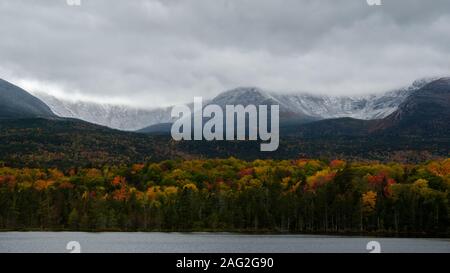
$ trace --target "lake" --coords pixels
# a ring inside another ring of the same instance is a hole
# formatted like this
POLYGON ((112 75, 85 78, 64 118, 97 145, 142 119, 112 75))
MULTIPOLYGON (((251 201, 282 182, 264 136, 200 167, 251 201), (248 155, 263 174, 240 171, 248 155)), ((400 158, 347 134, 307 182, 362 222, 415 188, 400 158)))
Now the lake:
POLYGON ((280 253, 333 253, 337 252, 356 253, 368 253, 366 246, 371 241, 378 241, 382 252, 396 253, 400 252, 413 253, 450 253, 450 239, 385 238, 351 237, 304 235, 253 235, 226 233, 140 233, 109 232, 101 233, 69 232, 0 232, 0 253, 11 252, 20 253, 25 252, 66 253, 71 252, 65 248, 70 241, 77 241, 81 247, 81 252, 104 252, 109 253, 120 252, 143 253, 222 253, 280 253))

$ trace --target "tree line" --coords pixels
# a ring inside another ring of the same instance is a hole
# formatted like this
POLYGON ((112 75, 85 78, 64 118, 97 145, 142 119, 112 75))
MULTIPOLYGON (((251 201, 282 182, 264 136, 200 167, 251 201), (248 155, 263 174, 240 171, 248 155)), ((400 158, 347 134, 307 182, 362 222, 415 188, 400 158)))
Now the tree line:
POLYGON ((7 230, 157 231, 221 231, 318 233, 377 232, 396 234, 442 235, 449 236, 449 221, 450 159, 437 160, 416 164, 361 162, 348 162, 341 160, 324 161, 309 159, 287 160, 264 160, 246 161, 230 158, 224 159, 190 160, 169 160, 161 162, 96 168, 70 168, 63 170, 57 169, 0 167, 0 229, 7 230))

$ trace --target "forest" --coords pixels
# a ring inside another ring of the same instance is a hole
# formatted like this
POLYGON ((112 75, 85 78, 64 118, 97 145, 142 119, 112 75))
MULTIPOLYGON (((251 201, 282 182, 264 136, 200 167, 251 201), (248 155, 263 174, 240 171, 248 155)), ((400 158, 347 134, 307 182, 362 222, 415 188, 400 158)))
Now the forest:
MULTIPOLYGON (((152 135, 114 130, 72 119, 53 120, 39 119, 23 119, 19 120, 0 120, 0 161, 11 167, 22 168, 55 168, 66 170, 72 167, 101 168, 106 165, 130 165, 143 162, 160 162, 164 160, 180 160, 225 158, 234 157, 249 161, 260 159, 275 159, 280 160, 300 158, 311 158, 323 160, 332 160, 337 158, 349 161, 363 161, 370 160, 384 162, 418 163, 449 156, 450 138, 444 133, 440 136, 430 136, 422 137, 411 134, 405 136, 393 135, 360 136, 338 135, 335 129, 313 126, 305 136, 298 136, 299 130, 295 127, 290 128, 296 133, 292 135, 281 127, 280 145, 277 151, 261 153, 260 148, 260 141, 174 141, 170 135, 152 135)), ((437 132, 433 127, 429 132, 437 132)))
POLYGON ((215 231, 266 232, 367 234, 374 233, 410 236, 449 236, 450 209, 449 205, 450 175, 450 158, 424 162, 419 164, 366 162, 331 160, 300 159, 294 160, 263 160, 245 161, 230 157, 226 159, 171 160, 130 165, 106 166, 99 168, 17 168, 0 165, 0 230, 149 231, 215 231))

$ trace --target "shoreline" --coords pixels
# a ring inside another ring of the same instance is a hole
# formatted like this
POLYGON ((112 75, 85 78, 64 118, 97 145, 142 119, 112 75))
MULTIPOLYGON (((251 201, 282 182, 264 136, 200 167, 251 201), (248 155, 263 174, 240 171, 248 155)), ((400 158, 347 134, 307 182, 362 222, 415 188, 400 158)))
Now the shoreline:
POLYGON ((219 235, 223 234, 236 235, 280 235, 280 236, 284 235, 326 236, 334 237, 359 238, 402 238, 409 239, 407 238, 416 239, 450 239, 450 235, 441 233, 432 234, 412 233, 401 233, 379 232, 288 232, 266 231, 254 231, 232 230, 135 230, 131 231, 117 230, 81 230, 59 229, 0 229, 0 233, 18 232, 23 233, 33 232, 52 233, 52 232, 59 233, 65 232, 76 233, 91 233, 95 234, 106 233, 146 233, 187 234, 215 234, 219 235))

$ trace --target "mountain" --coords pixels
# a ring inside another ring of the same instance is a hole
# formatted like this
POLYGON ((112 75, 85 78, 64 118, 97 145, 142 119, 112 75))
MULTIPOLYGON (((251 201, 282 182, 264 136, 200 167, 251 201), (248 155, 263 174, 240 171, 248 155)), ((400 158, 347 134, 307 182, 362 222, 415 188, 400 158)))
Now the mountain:
MULTIPOLYGON (((411 86, 379 94, 373 94, 357 96, 338 96, 314 95, 305 93, 291 94, 285 94, 266 91, 260 88, 254 87, 240 87, 222 93, 211 100, 208 104, 212 104, 219 105, 224 110, 226 105, 237 105, 241 104, 245 106, 250 104, 257 105, 271 105, 275 104, 280 106, 280 125, 286 129, 289 126, 307 123, 320 120, 333 119, 345 117, 366 120, 381 119, 386 117, 396 111, 401 103, 411 94, 433 80, 433 78, 416 80, 411 86)), ((166 121, 164 124, 153 124, 138 131, 140 132, 149 133, 167 133, 171 130, 166 121)))
MULTIPOLYGON (((398 106, 396 110, 383 119, 365 120, 347 117, 321 120, 304 123, 281 123, 280 148, 273 152, 260 152, 260 143, 251 141, 173 141, 170 135, 150 135, 132 132, 125 132, 71 118, 59 118, 54 115, 37 99, 37 104, 46 111, 25 119, 23 112, 15 111, 16 116, 0 119, 0 165, 5 164, 9 166, 39 166, 71 168, 69 167, 116 165, 181 158, 222 158, 231 156, 251 160, 260 158, 289 159, 304 157, 315 158, 339 158, 353 160, 408 161, 415 162, 449 155, 450 139, 450 109, 450 78, 441 78, 412 91, 398 106)), ((241 101, 240 95, 261 103, 277 99, 272 95, 255 90, 238 90, 212 101, 218 103, 226 101, 230 98, 241 101)), ((10 84, 2 83, 2 90, 9 90, 2 93, 2 102, 15 103, 12 99, 21 94, 23 99, 36 103, 36 99, 30 99, 25 91, 10 84), (17 93, 11 90, 22 90, 17 93)), ((170 123, 164 123, 159 125, 170 129, 170 123)), ((287 113, 285 104, 280 109, 287 113)))
MULTIPOLYGON (((280 105, 280 122, 286 122, 303 123, 317 120, 318 118, 309 116, 304 114, 300 111, 294 111, 291 108, 287 107, 279 101, 271 94, 257 87, 240 87, 222 93, 210 100, 203 103, 203 107, 210 105, 219 105, 225 113, 226 105, 244 105, 242 106, 255 105, 257 106, 262 105, 280 105)), ((138 131, 144 133, 169 133, 171 128, 171 123, 169 122, 158 124, 154 124, 146 127, 138 131)), ((225 114, 224 116, 224 125, 229 126, 236 126, 236 124, 225 124, 225 114)), ((267 111, 270 113, 270 106, 267 111)), ((208 121, 204 118, 204 122, 208 121)))
POLYGON ((436 78, 425 78, 416 81, 410 86, 378 94, 372 94, 356 96, 342 96, 316 95, 308 93, 299 93, 287 94, 271 92, 267 92, 259 88, 252 87, 244 88, 237 88, 223 93, 213 99, 211 103, 217 104, 222 106, 228 104, 256 104, 269 104, 271 103, 280 105, 280 112, 289 113, 293 116, 300 116, 315 119, 329 119, 347 117, 366 120, 381 119, 394 112, 403 101, 413 92, 421 88, 436 78))
POLYGON ((399 106, 398 110, 379 122, 374 129, 374 131, 386 131, 391 133, 415 135, 419 134, 428 136, 433 135, 439 136, 444 135, 450 135, 450 77, 439 79, 428 84, 422 88, 414 92, 399 106))
POLYGON ((0 80, 0 165, 36 167, 42 166, 66 168, 88 166, 101 166, 105 164, 112 164, 116 165, 179 157, 177 149, 172 149, 169 140, 165 138, 150 137, 146 135, 129 132, 125 132, 94 124, 78 119, 57 117, 46 104, 26 91, 4 80, 0 80))
POLYGON ((83 101, 77 101, 65 100, 43 93, 39 92, 35 94, 51 108, 53 112, 62 117, 74 118, 79 119, 96 124, 105 126, 116 129, 127 131, 134 131, 142 128, 150 124, 157 124, 171 121, 171 107, 150 109, 150 110, 122 105, 106 104, 83 101))
POLYGON ((294 119, 305 122, 315 120, 321 117, 313 117, 297 108, 291 107, 278 98, 276 94, 268 92, 256 87, 241 87, 224 92, 213 98, 209 104, 213 104, 218 105, 224 110, 226 105, 242 105, 246 106, 251 105, 280 105, 280 120, 289 120, 294 119))
POLYGON ((450 135, 450 78, 441 78, 426 84, 417 90, 412 90, 409 95, 398 106, 396 110, 383 119, 373 120, 365 120, 350 118, 327 119, 302 125, 302 124, 281 128, 285 133, 294 134, 300 137, 337 136, 343 135, 350 136, 383 135, 397 136, 401 135, 406 136, 445 136, 450 135))
MULTIPOLYGON (((324 119, 347 117, 369 120, 383 118, 394 112, 410 93, 431 81, 433 79, 423 79, 415 82, 410 86, 383 93, 357 96, 339 96, 317 95, 301 92, 290 94, 286 94, 275 92, 269 92, 256 87, 241 87, 224 92, 209 100, 205 100, 204 104, 215 104, 223 106, 241 104, 245 105, 276 104, 280 105, 280 118, 285 122, 290 121, 296 123, 324 119)), ((167 127, 158 124, 163 123, 167 124, 173 121, 170 115, 172 107, 149 109, 143 109, 122 105, 105 104, 82 101, 74 101, 61 99, 42 93, 35 93, 35 95, 45 102, 58 116, 76 118, 117 129, 132 131, 140 129, 141 132, 158 132, 167 127)), ((192 109, 192 103, 188 104, 192 109)))
POLYGON ((425 78, 413 82, 410 86, 382 93, 356 96, 334 96, 322 95, 300 94, 293 94, 285 95, 273 94, 273 96, 280 104, 294 112, 320 119, 331 119, 345 117, 367 120, 377 119, 381 119, 387 116, 396 110, 401 103, 413 92, 421 88, 428 83, 436 79, 434 78, 425 78))
POLYGON ((40 117, 51 118, 56 116, 54 114, 47 105, 37 98, 33 96, 24 90, 4 80, 0 79, 0 118, 25 118, 40 117))
POLYGON ((235 105, 239 104, 246 105, 263 105, 276 104, 280 106, 280 115, 303 117, 311 119, 325 119, 347 117, 368 120, 383 118, 394 112, 403 101, 413 92, 421 88, 436 78, 425 78, 416 81, 410 86, 378 94, 374 94, 355 96, 341 96, 315 95, 308 93, 299 93, 287 94, 276 92, 269 92, 257 87, 241 87, 224 92, 220 94, 211 100, 210 104, 217 104, 223 108, 226 105, 235 105))
POLYGON ((441 78, 425 84, 417 89, 411 90, 408 96, 398 105, 397 109, 383 119, 366 120, 347 117, 327 119, 306 123, 288 123, 280 124, 280 145, 278 151, 267 153, 259 153, 259 142, 211 142, 181 141, 178 148, 191 155, 214 157, 225 157, 232 156, 251 160, 257 158, 277 158, 281 159, 305 157, 310 158, 342 158, 359 160, 366 159, 389 161, 415 162, 431 159, 437 156, 449 157, 450 153, 450 78, 441 78))

